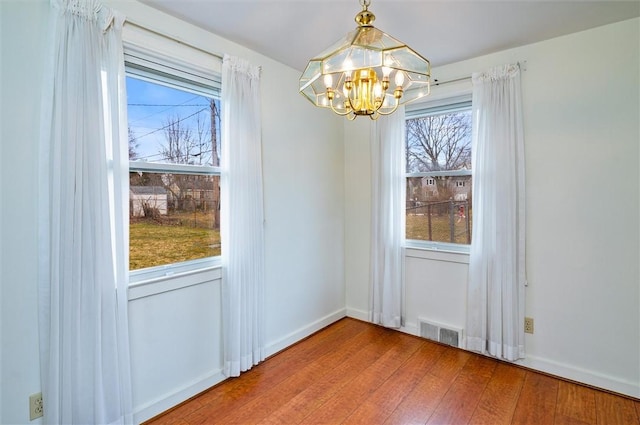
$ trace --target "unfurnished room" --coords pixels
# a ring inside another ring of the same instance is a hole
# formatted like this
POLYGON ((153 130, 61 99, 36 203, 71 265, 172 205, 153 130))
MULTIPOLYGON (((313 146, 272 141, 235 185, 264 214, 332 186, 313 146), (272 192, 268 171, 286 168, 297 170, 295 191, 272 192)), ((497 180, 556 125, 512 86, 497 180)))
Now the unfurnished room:
POLYGON ((595 0, 0 0, 0 424, 547 424, 640 424, 640 1, 595 0))

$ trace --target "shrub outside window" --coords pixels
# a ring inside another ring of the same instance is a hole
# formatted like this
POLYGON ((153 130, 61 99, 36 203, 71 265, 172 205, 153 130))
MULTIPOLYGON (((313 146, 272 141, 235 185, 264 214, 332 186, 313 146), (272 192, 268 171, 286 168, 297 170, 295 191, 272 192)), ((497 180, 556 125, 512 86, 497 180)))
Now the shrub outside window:
POLYGON ((406 123, 406 240, 454 244, 470 244, 472 233, 472 180, 471 157, 471 101, 466 101, 408 113, 406 123))

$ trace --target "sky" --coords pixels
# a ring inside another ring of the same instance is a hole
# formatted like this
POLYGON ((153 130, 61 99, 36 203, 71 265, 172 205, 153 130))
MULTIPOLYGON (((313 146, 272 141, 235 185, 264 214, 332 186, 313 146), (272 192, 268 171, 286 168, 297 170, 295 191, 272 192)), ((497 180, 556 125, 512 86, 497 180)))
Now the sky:
POLYGON ((203 128, 210 130, 210 117, 209 98, 201 95, 127 76, 126 80, 127 94, 128 126, 136 140, 137 145, 135 151, 137 155, 136 160, 152 162, 167 162, 159 152, 166 143, 165 127, 170 120, 180 119, 181 127, 190 128, 194 135, 197 131, 197 119, 200 118, 203 128))

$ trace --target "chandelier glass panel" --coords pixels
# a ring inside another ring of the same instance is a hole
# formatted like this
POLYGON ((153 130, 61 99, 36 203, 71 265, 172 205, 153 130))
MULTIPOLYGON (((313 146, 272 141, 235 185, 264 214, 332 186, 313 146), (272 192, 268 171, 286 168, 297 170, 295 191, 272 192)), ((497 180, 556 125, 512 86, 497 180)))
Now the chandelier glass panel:
POLYGON ((430 94, 430 62, 405 44, 374 27, 372 23, 376 18, 368 9, 371 0, 360 0, 363 10, 354 17, 359 26, 343 38, 310 60, 300 79, 299 91, 316 106, 329 108, 338 115, 342 115, 352 120, 359 116, 367 116, 375 120, 381 115, 392 114, 398 106, 430 94))

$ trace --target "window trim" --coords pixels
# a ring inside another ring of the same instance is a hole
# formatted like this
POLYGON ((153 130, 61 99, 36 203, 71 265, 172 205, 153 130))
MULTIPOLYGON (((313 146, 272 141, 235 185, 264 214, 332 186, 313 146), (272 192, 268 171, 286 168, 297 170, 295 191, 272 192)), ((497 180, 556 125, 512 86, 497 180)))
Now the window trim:
POLYGON ((186 261, 178 263, 174 263, 129 271, 129 285, 132 286, 144 284, 163 279, 164 278, 176 278, 191 274, 195 272, 205 271, 216 268, 221 266, 221 256, 213 256, 204 258, 186 261))
MULTIPOLYGON (((147 49, 125 43, 125 75, 156 84, 166 85, 183 91, 187 91, 213 98, 220 99, 220 75, 193 64, 187 63, 147 49)), ((160 280, 188 275, 193 273, 204 272, 221 266, 221 256, 214 256, 156 266, 141 269, 129 270, 129 283, 131 287, 145 284, 160 280)), ((140 161, 129 161, 129 172, 143 172, 215 176, 221 177, 221 167, 203 165, 177 164, 140 161)), ((130 249, 127 236, 127 250, 130 249)))
POLYGON ((469 254, 471 245, 469 244, 456 244, 448 242, 431 241, 427 241, 412 239, 406 239, 405 237, 403 246, 408 249, 413 249, 431 251, 460 254, 469 254))
MULTIPOLYGON (((472 94, 469 92, 460 95, 440 98, 435 100, 407 107, 405 114, 405 120, 413 119, 421 117, 472 109, 472 94)), ((403 248, 410 249, 457 254, 464 254, 469 255, 471 244, 458 244, 449 242, 431 241, 427 241, 415 239, 408 239, 406 236, 406 226, 404 227, 405 235, 403 241, 403 248)), ((440 171, 404 173, 404 185, 403 190, 406 190, 406 182, 408 178, 417 177, 459 176, 473 176, 473 170, 454 170, 450 171, 440 171)))
POLYGON ((467 94, 443 98, 427 102, 423 102, 412 106, 407 106, 405 117, 406 120, 423 116, 436 115, 446 112, 454 112, 469 109, 472 105, 472 97, 471 92, 467 94))
POLYGON ((178 174, 201 175, 215 175, 220 176, 221 168, 212 166, 183 164, 160 163, 140 161, 129 161, 129 172, 136 172, 167 173, 178 174))

